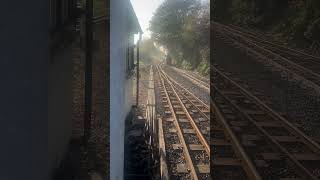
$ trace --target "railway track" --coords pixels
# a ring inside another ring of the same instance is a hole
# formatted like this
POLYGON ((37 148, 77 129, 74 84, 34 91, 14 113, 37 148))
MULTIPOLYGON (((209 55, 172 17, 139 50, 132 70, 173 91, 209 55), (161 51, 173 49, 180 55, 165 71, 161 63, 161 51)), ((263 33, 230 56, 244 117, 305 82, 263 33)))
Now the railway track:
MULTIPOLYGON (((267 40, 260 38, 262 36, 261 34, 255 35, 255 34, 251 32, 235 26, 229 26, 230 30, 236 33, 238 33, 252 40, 260 46, 273 52, 276 53, 285 58, 296 63, 301 66, 310 70, 314 73, 318 73, 320 69, 320 58, 315 56, 310 55, 303 52, 286 47, 277 43, 271 42, 267 40)), ((224 27, 228 28, 228 25, 224 27)))
POLYGON ((264 103, 220 71, 214 67, 211 69, 215 72, 212 96, 213 94, 213 99, 212 105, 216 112, 216 117, 225 124, 224 130, 228 126, 231 135, 235 136, 237 151, 242 152, 242 158, 246 160, 246 164, 241 166, 246 170, 249 179, 279 179, 283 178, 294 179, 310 179, 314 180, 320 178, 320 148, 319 144, 303 133, 287 120, 271 109, 264 103))
POLYGON ((211 142, 212 160, 211 164, 213 175, 213 179, 223 179, 221 178, 233 179, 320 179, 320 173, 318 164, 320 164, 320 145, 307 136, 279 114, 271 109, 265 103, 233 81, 220 71, 213 67, 213 71, 215 71, 220 78, 224 79, 223 89, 219 89, 214 85, 214 92, 218 97, 217 101, 211 102, 213 115, 211 121, 211 142))
POLYGON ((232 25, 227 25, 231 28, 244 35, 249 38, 250 38, 259 42, 263 42, 263 44, 271 49, 275 52, 279 52, 279 54, 282 54, 286 56, 294 56, 305 59, 306 60, 311 61, 317 64, 319 64, 320 62, 320 57, 309 54, 300 50, 293 49, 282 44, 278 42, 271 42, 269 39, 273 37, 264 36, 266 35, 264 34, 259 33, 244 29, 240 27, 232 25))
MULTIPOLYGON (((262 179, 258 173, 252 162, 250 160, 233 131, 226 121, 217 107, 212 103, 211 119, 206 115, 204 115, 209 122, 210 119, 210 133, 211 137, 210 144, 212 160, 211 163, 212 178, 215 179, 242 180, 251 179, 258 180, 262 179)), ((191 93, 168 76, 166 77, 171 81, 177 90, 181 90, 181 94, 188 93, 189 103, 191 104, 195 101, 202 102, 191 93)), ((187 77, 191 78, 195 81, 200 83, 207 87, 210 87, 210 85, 204 81, 197 78, 183 71, 179 73, 181 73, 187 77)), ((203 103, 200 107, 204 108, 206 112, 209 112, 209 106, 203 103)), ((201 127, 209 126, 207 122, 204 126, 200 124, 196 124, 201 127)), ((195 108, 200 105, 194 104, 195 108)))
POLYGON ((286 48, 269 42, 256 37, 251 34, 245 33, 243 32, 218 23, 214 23, 216 32, 217 32, 219 37, 230 42, 240 48, 260 59, 263 63, 267 63, 278 69, 283 73, 286 73, 289 78, 297 80, 303 82, 307 86, 312 88, 320 94, 320 76, 319 72, 320 68, 320 62, 317 57, 309 56, 301 52, 286 48))
POLYGON ((269 90, 264 87, 263 90, 256 83, 260 80, 259 78, 264 79, 260 73, 260 77, 250 83, 247 76, 241 77, 241 74, 237 73, 232 73, 229 71, 225 71, 225 69, 218 65, 215 65, 216 70, 217 69, 244 89, 252 94, 253 96, 261 101, 271 109, 276 112, 284 118, 289 120, 296 127, 315 141, 320 143, 320 137, 317 132, 318 130, 316 121, 318 116, 316 114, 317 108, 316 110, 317 105, 313 104, 307 106, 307 102, 311 100, 318 100, 314 97, 309 99, 304 96, 301 97, 297 95, 299 99, 295 98, 288 101, 286 96, 296 92, 291 90, 291 92, 287 91, 284 93, 284 97, 279 97, 278 98, 279 94, 274 95, 273 93, 269 94, 265 94, 264 92, 269 90), (302 115, 298 116, 294 113, 298 110, 302 115), (281 102, 281 98, 286 100, 281 102), (284 102, 286 104, 280 104, 284 102))
POLYGON ((210 81, 206 78, 202 77, 201 78, 186 72, 183 70, 176 68, 174 69, 182 75, 194 82, 194 83, 199 85, 201 87, 207 91, 205 92, 210 92, 210 87, 209 83, 206 83, 210 81))
MULTIPOLYGON (((213 179, 266 179, 293 180, 300 179, 313 180, 320 179, 320 145, 298 129, 286 119, 272 109, 262 101, 242 87, 219 70, 214 67, 212 69, 215 73, 215 83, 213 87, 214 98, 212 102, 210 129, 211 137, 210 143, 212 160, 211 164, 213 179)), ((162 78, 166 78, 168 82, 171 82, 172 89, 178 91, 176 96, 181 96, 185 93, 190 94, 186 97, 190 97, 189 102, 193 102, 192 98, 196 98, 179 84, 161 70, 162 78)), ((199 127, 202 125, 194 123, 199 127)), ((181 98, 186 103, 186 99, 181 98)))
POLYGON ((181 89, 182 87, 170 77, 158 66, 159 82, 159 86, 162 99, 162 103, 165 110, 165 117, 163 121, 163 127, 165 144, 170 177, 181 179, 210 179, 210 148, 208 143, 210 134, 209 119, 210 112, 208 106, 207 106, 185 89, 181 89))

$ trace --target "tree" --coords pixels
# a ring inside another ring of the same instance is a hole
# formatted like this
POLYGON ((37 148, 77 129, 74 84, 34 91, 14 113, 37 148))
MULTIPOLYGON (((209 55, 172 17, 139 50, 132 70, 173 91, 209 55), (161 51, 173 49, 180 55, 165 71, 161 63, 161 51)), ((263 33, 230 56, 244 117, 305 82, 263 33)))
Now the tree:
MULTIPOLYGON (((231 23, 250 28, 254 28, 260 30, 269 32, 275 34, 283 40, 288 42, 288 44, 301 48, 306 48, 311 45, 315 41, 320 42, 320 0, 244 0, 229 0, 232 4, 228 4, 223 0, 216 0, 220 5, 223 4, 230 7, 223 6, 231 18, 231 23)), ((226 23, 223 18, 215 18, 215 19, 226 23)))
MULTIPOLYGON (((150 29, 152 33, 152 38, 158 43, 164 46, 168 51, 168 52, 177 66, 181 66, 184 64, 191 67, 191 69, 195 69, 203 59, 203 57, 208 56, 208 52, 205 50, 209 49, 210 19, 209 6, 208 2, 204 7, 199 0, 165 0, 156 11, 151 21, 150 29)), ((209 63, 209 57, 205 60, 209 63)))

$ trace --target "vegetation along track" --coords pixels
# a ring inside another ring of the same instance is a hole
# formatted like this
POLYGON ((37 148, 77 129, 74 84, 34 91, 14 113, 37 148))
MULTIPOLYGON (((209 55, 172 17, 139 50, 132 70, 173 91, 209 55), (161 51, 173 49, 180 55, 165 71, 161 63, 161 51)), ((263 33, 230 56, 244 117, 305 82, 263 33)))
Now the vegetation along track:
POLYGON ((215 31, 217 34, 216 36, 221 38, 227 41, 244 50, 248 53, 257 57, 265 63, 267 63, 278 69, 280 69, 282 73, 286 73, 288 77, 302 82, 307 86, 313 88, 318 93, 320 93, 320 76, 319 72, 320 68, 320 63, 319 58, 314 56, 308 55, 299 51, 296 51, 262 39, 252 35, 247 32, 241 31, 237 29, 214 22, 215 31))
POLYGON ((164 136, 166 149, 167 159, 169 169, 170 177, 182 179, 210 179, 210 148, 208 144, 210 135, 209 120, 210 113, 208 107, 189 92, 181 87, 178 83, 174 81, 159 67, 157 67, 160 79, 159 87, 162 99, 162 103, 165 110, 165 115, 163 123, 164 136))
POLYGON ((213 106, 216 110, 216 118, 220 113, 220 119, 224 119, 225 126, 229 126, 229 128, 236 138, 239 147, 243 149, 243 157, 248 157, 247 168, 250 164, 255 167, 250 169, 251 171, 245 170, 252 173, 255 168, 258 174, 254 179, 260 178, 265 179, 276 179, 287 178, 310 179, 314 180, 320 178, 320 148, 319 144, 306 135, 294 126, 287 120, 272 110, 263 102, 229 78, 224 73, 213 67, 211 69, 215 75, 211 94, 213 98, 213 106))

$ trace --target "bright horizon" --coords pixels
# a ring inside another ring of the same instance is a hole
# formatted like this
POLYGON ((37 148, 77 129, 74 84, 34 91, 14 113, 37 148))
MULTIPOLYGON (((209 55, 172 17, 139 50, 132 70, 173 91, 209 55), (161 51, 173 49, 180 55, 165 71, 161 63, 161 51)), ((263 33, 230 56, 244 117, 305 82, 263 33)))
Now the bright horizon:
POLYGON ((149 27, 149 23, 152 17, 156 10, 161 4, 165 0, 130 0, 131 2, 138 19, 138 20, 143 32, 143 37, 145 38, 149 38, 151 37, 151 33, 148 29, 149 27))
MULTIPOLYGON (((147 39, 151 38, 151 33, 148 29, 150 24, 150 22, 156 10, 165 0, 130 0, 131 3, 138 19, 140 25, 143 32, 143 34, 142 39, 148 38, 147 39)), ((137 34, 134 39, 135 39, 135 44, 138 40, 139 36, 137 34)), ((209 0, 201 0, 201 2, 205 2, 209 0)))

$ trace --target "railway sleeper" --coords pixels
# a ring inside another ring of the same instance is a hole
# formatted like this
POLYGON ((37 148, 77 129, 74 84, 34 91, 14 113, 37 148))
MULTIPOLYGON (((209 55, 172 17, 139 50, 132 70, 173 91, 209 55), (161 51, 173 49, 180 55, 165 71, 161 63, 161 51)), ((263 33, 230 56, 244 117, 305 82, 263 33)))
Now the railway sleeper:
POLYGON ((189 144, 189 149, 192 151, 204 151, 205 150, 203 145, 199 144, 189 144))
POLYGON ((213 162, 211 163, 213 167, 216 166, 240 166, 242 165, 240 160, 239 159, 231 158, 213 158, 213 162))
POLYGON ((188 119, 184 118, 178 118, 178 121, 182 123, 188 123, 190 121, 188 119))
POLYGON ((272 136, 272 138, 279 142, 300 142, 300 140, 294 136, 272 136))
POLYGON ((180 163, 176 165, 176 167, 177 173, 182 174, 190 172, 189 171, 189 169, 188 169, 186 164, 184 163, 180 163))
POLYGON ((210 139, 210 145, 215 146, 231 146, 232 145, 231 142, 224 139, 210 139))
POLYGON ((292 155, 298 160, 301 161, 318 161, 320 164, 320 156, 318 154, 312 153, 296 153, 292 155))
POLYGON ((274 121, 263 121, 261 122, 257 122, 257 125, 261 127, 272 127, 270 128, 275 127, 282 127, 283 126, 282 123, 274 121))
POLYGON ((196 134, 195 130, 193 129, 183 129, 183 132, 186 134, 196 134))
POLYGON ((265 153, 261 153, 262 158, 265 160, 282 160, 282 158, 280 154, 278 153, 273 153, 267 152, 265 153))
POLYGON ((210 172, 210 165, 208 164, 197 164, 196 167, 197 171, 201 174, 209 174, 210 172))

